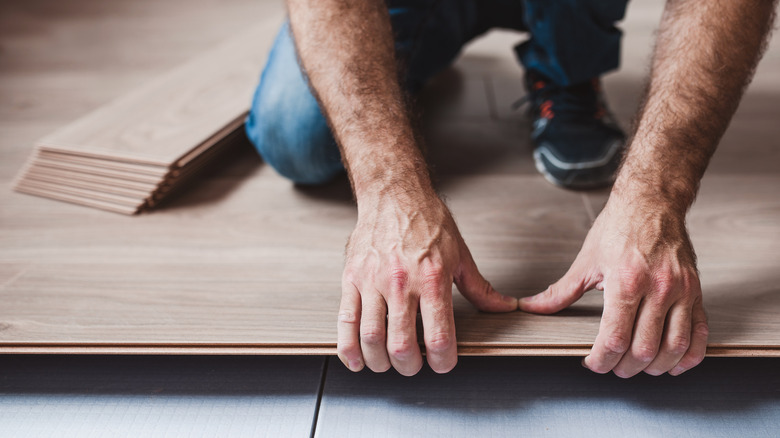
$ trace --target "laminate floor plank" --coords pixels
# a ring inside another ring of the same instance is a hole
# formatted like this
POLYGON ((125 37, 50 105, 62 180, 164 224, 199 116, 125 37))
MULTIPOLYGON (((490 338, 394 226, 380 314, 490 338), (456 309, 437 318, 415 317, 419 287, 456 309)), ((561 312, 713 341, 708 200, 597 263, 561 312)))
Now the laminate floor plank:
POLYGON ((168 167, 139 164, 106 159, 98 159, 65 153, 60 153, 48 151, 40 151, 38 156, 60 161, 83 164, 98 167, 134 172, 156 176, 163 176, 169 171, 168 167))
MULTIPOLYGON (((116 225, 84 224, 79 210, 59 215, 57 231, 45 222, 24 224, 5 245, 6 253, 37 264, 4 290, 0 318, 7 326, 0 334, 2 347, 76 345, 177 346, 218 349, 225 346, 313 348, 322 353, 334 351, 342 247, 356 217, 346 186, 310 192, 295 189, 264 166, 251 178, 215 205, 188 204, 201 197, 224 191, 225 180, 214 179, 178 199, 163 212, 122 221, 122 234, 112 233, 116 225)), ((564 273, 577 253, 590 222, 578 194, 556 189, 536 176, 506 175, 476 175, 445 178, 441 184, 478 265, 498 290, 518 297, 540 291, 564 273)), ((754 210, 731 205, 733 218, 723 214, 724 197, 780 183, 780 177, 721 177, 706 185, 698 206, 703 220, 693 219, 694 238, 700 245, 705 303, 710 313, 712 355, 724 348, 750 355, 756 347, 778 346, 780 329, 776 241, 780 204, 762 204, 754 210), (732 263, 733 251, 749 247, 763 254, 763 262, 755 257, 732 263), (724 227, 741 220, 734 243, 723 242, 724 227), (727 245, 721 254, 704 255, 707 240, 727 245), (718 196, 710 196, 709 185, 718 196)), ((457 334, 463 354, 543 354, 545 346, 579 355, 589 347, 597 332, 602 303, 600 293, 591 292, 579 303, 553 317, 518 313, 494 315, 477 312, 457 293, 455 300, 457 334)))
POLYGON ((38 143, 43 150, 60 151, 98 158, 116 158, 148 164, 167 166, 177 161, 225 126, 244 116, 249 105, 247 97, 252 95, 266 54, 281 23, 281 17, 272 17, 235 37, 230 41, 111 103, 41 139, 38 143))
POLYGON ((150 183, 154 184, 160 181, 160 177, 139 173, 113 169, 109 169, 76 163, 66 162, 51 159, 47 157, 40 157, 35 159, 33 165, 42 168, 50 168, 78 172, 86 174, 115 178, 121 180, 128 180, 134 182, 150 183))
MULTIPOLYGON (((64 178, 41 173, 27 171, 25 178, 31 181, 40 181, 63 186, 84 189, 132 197, 139 197, 142 199, 149 195, 149 191, 130 188, 118 187, 107 184, 101 184, 83 181, 79 179, 64 178)), ((157 187, 153 186, 152 190, 157 187)))
MULTIPOLYGON (((11 180, 31 151, 31 143, 49 130, 99 106, 172 67, 220 41, 181 36, 175 23, 169 35, 177 41, 151 56, 124 44, 142 20, 131 14, 129 24, 118 24, 107 5, 75 0, 99 9, 89 20, 61 4, 48 13, 40 0, 27 6, 2 4, 21 20, 15 26, 0 26, 1 56, 13 69, 0 71, 0 92, 14 90, 13 99, 0 100, 0 276, 0 352, 158 352, 182 354, 327 354, 333 352, 344 245, 357 217, 346 178, 320 188, 295 188, 262 163, 245 140, 220 163, 149 214, 126 217, 11 192, 11 180), (104 43, 84 32, 96 19, 109 35, 104 43), (134 72, 122 73, 133 64, 112 51, 118 47, 141 64, 134 72), (152 68, 166 53, 180 53, 162 71, 152 68), (49 104, 33 91, 51 91, 49 104), (92 89, 81 83, 87 76, 98 82, 92 89), (50 31, 65 38, 48 45, 50 31), (55 49, 75 53, 71 63, 55 49), (24 101, 24 89, 36 96, 24 101)), ((497 96, 514 96, 515 92, 496 88, 493 78, 520 76, 508 45, 521 35, 493 32, 469 46, 454 67, 463 81, 441 86, 465 90, 457 102, 473 102, 449 113, 432 111, 428 152, 439 189, 444 193, 481 271, 501 291, 518 297, 541 291, 567 271, 606 195, 569 192, 548 185, 533 168, 527 121, 502 116, 497 96)), ((780 46, 773 44, 741 107, 706 178, 689 224, 697 248, 712 332, 710 355, 770 355, 780 353, 780 278, 777 272, 780 175, 772 164, 772 140, 780 134, 771 118, 776 113, 777 79, 764 66, 776 66, 780 46)), ((585 354, 596 333, 602 305, 600 293, 589 292, 581 302, 555 316, 479 314, 456 293, 456 322, 462 355, 585 354)), ((637 65, 650 49, 637 44, 650 39, 651 27, 632 11, 625 22, 639 29, 630 37, 626 68, 606 83, 619 118, 627 120, 643 85, 637 65)), ((94 169, 51 170, 51 175, 67 175, 94 169)), ((72 197, 125 211, 133 210, 111 203, 72 197)), ((640 2, 634 11, 657 10, 659 5, 640 2)), ((157 8, 151 3, 120 8, 157 8)), ((0 13, 0 23, 13 22, 0 13)), ((162 185, 179 181, 168 177, 162 185)), ((116 172, 92 180, 117 176, 116 172)))
POLYGON ((14 188, 18 192, 71 203, 84 206, 102 209, 113 212, 124 214, 135 214, 139 208, 132 207, 96 199, 86 198, 65 193, 59 192, 54 192, 26 185, 18 185, 14 188))

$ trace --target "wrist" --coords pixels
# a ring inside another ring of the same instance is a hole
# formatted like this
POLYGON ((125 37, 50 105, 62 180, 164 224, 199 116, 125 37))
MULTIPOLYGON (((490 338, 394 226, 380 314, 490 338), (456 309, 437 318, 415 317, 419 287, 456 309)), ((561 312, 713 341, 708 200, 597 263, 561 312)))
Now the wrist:
POLYGON ((427 165, 416 145, 406 146, 394 145, 394 147, 377 149, 365 155, 363 160, 351 160, 350 175, 356 199, 358 205, 371 205, 376 206, 382 203, 395 201, 422 202, 432 198, 438 198, 433 189, 429 174, 427 165))
POLYGON ((684 175, 673 171, 673 169, 664 169, 660 171, 633 165, 627 160, 620 172, 612 188, 609 199, 611 203, 620 205, 624 208, 632 208, 647 209, 684 218, 694 199, 698 186, 698 181, 692 181, 684 175))

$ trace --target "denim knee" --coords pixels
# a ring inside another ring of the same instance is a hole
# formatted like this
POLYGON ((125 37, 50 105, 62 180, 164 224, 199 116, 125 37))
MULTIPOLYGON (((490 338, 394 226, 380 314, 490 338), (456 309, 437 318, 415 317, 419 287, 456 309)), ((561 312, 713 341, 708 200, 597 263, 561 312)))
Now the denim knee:
POLYGON ((344 170, 338 148, 316 100, 310 91, 296 58, 295 49, 289 30, 288 24, 284 24, 277 37, 256 90, 245 128, 248 136, 266 163, 272 166, 277 172, 296 183, 305 184, 323 184, 344 170))

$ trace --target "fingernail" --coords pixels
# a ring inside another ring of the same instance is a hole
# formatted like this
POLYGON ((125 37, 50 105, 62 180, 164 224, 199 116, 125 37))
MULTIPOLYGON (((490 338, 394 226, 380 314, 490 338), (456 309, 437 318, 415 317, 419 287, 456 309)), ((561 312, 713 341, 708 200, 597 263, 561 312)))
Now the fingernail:
POLYGON ((509 296, 502 296, 504 302, 513 304, 517 302, 518 301, 517 298, 516 298, 509 296))
POLYGON ((352 359, 354 360, 350 361, 349 366, 350 370, 354 372, 360 371, 362 368, 362 361, 358 359, 352 359))
POLYGON ((586 357, 582 359, 581 364, 583 368, 590 370, 586 362, 586 358, 588 357, 586 357))
POLYGON ((680 367, 675 367, 668 373, 672 376, 677 376, 681 374, 685 371, 684 368, 680 367))

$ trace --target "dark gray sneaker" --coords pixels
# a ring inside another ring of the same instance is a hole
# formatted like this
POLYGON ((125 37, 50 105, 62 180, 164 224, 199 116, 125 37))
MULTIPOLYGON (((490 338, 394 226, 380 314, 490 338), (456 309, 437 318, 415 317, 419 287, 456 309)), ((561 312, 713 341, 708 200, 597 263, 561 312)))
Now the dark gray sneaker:
POLYGON ((626 137, 607 108, 605 98, 598 78, 585 83, 564 87, 557 86, 542 76, 528 71, 526 78, 527 97, 520 100, 530 103, 530 114, 533 120, 532 141, 534 145, 534 157, 537 169, 550 182, 561 187, 580 190, 607 187, 614 182, 615 174, 622 158, 626 137))

